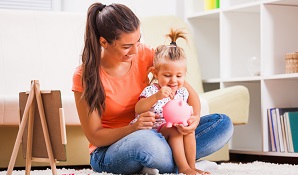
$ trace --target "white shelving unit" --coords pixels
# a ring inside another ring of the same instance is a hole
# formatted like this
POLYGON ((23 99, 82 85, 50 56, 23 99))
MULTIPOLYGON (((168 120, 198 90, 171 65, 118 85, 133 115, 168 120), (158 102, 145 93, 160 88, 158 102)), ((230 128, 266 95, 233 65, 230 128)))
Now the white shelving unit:
POLYGON ((298 107, 298 73, 292 74, 285 74, 285 54, 298 51, 298 0, 221 0, 220 9, 204 11, 204 0, 191 0, 185 2, 185 11, 186 19, 192 30, 198 52, 198 58, 200 62, 205 91, 237 85, 245 85, 249 90, 251 99, 249 121, 247 125, 235 126, 235 130, 231 143, 231 151, 240 153, 283 156, 291 156, 298 157, 298 153, 284 153, 270 152, 268 134, 267 108, 278 107, 298 107), (259 74, 252 74, 249 68, 249 59, 253 57, 260 59, 259 74))

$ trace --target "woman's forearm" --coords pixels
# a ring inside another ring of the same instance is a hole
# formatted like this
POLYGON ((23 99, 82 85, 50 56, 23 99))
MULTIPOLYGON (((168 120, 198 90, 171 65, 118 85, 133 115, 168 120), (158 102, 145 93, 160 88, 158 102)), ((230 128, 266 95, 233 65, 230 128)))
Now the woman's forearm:
POLYGON ((104 146, 108 146, 114 143, 127 135, 128 135, 136 130, 133 125, 128 125, 123 127, 117 128, 102 128, 93 133, 92 136, 89 136, 88 141, 93 145, 99 147, 104 146))

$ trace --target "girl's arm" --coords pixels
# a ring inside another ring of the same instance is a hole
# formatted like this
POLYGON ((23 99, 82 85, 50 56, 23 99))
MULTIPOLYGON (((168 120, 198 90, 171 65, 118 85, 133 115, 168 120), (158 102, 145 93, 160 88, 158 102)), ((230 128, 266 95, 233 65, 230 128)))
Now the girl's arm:
POLYGON ((142 98, 137 102, 135 106, 135 110, 136 114, 139 114, 146 111, 149 111, 154 104, 159 100, 157 99, 155 94, 152 95, 146 98, 142 98))
POLYGON ((98 147, 111 145, 112 144, 127 135, 137 130, 142 129, 148 129, 152 127, 153 123, 155 120, 155 114, 151 112, 146 112, 141 114, 139 120, 135 123, 131 125, 128 125, 124 127, 112 129, 110 128, 103 128, 102 125, 101 118, 98 114, 97 111, 93 111, 88 117, 89 107, 85 100, 81 99, 82 94, 81 92, 77 92, 75 91, 74 93, 77 110, 82 128, 89 142, 93 145, 98 147))
POLYGON ((170 87, 165 86, 161 88, 157 93, 153 94, 150 96, 146 98, 141 98, 137 103, 135 107, 135 110, 136 114, 139 114, 150 110, 151 108, 157 101, 167 97, 173 97, 172 91, 170 87))

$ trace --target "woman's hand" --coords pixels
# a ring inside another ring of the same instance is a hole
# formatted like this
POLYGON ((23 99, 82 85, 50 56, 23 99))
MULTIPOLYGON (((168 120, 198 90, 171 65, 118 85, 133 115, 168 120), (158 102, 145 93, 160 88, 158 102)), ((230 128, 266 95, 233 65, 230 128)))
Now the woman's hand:
POLYGON ((154 124, 156 118, 158 118, 158 117, 155 113, 148 111, 143 113, 142 113, 138 116, 138 120, 132 125, 134 125, 136 130, 147 129, 152 129, 153 125, 153 122, 154 124))
POLYGON ((188 121, 188 126, 183 126, 183 124, 174 124, 174 125, 177 129, 180 134, 185 135, 192 133, 196 129, 198 125, 200 120, 200 116, 192 116, 188 119, 187 123, 188 121))

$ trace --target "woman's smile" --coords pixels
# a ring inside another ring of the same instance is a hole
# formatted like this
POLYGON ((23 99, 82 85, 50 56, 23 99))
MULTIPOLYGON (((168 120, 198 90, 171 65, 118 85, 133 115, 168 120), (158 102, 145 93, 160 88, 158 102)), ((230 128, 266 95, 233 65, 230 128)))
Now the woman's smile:
POLYGON ((131 60, 133 58, 134 54, 130 55, 126 55, 122 57, 122 60, 125 61, 131 60))

